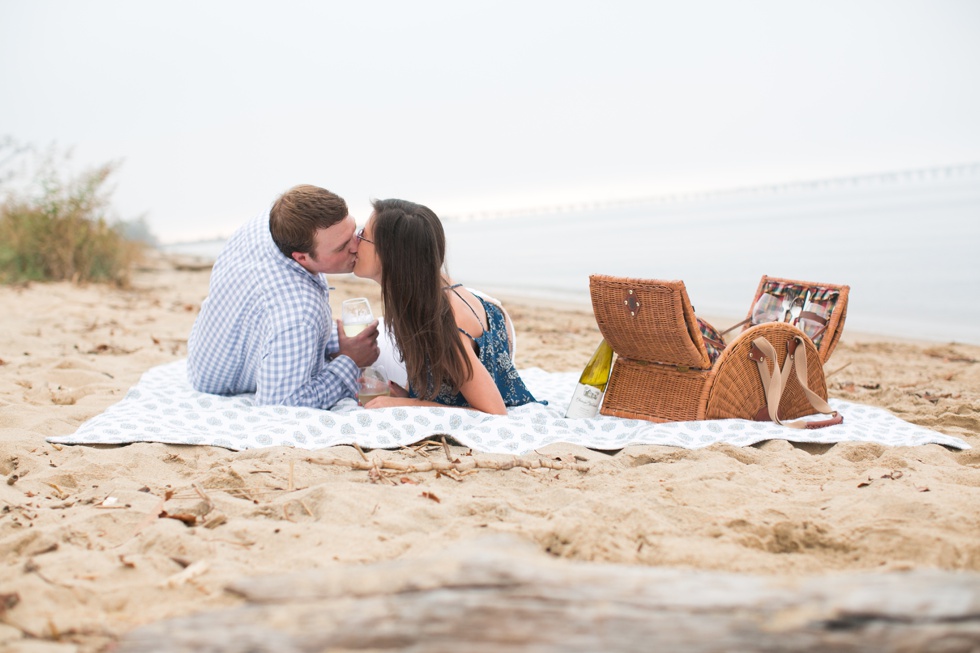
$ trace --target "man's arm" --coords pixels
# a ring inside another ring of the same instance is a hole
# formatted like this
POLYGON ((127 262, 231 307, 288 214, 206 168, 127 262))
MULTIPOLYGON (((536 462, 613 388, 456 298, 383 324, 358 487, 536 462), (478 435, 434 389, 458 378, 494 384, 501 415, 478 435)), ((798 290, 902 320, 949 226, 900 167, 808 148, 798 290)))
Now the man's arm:
POLYGON ((357 388, 358 365, 348 356, 338 356, 329 361, 324 361, 322 333, 314 326, 299 324, 290 327, 278 333, 269 341, 261 362, 256 382, 256 404, 261 405, 287 405, 326 409, 331 407, 343 398, 356 396, 357 388))
POLYGON ((340 330, 338 321, 331 321, 331 331, 328 337, 327 344, 325 348, 326 358, 330 359, 339 353, 340 348, 339 339, 339 334, 340 330))

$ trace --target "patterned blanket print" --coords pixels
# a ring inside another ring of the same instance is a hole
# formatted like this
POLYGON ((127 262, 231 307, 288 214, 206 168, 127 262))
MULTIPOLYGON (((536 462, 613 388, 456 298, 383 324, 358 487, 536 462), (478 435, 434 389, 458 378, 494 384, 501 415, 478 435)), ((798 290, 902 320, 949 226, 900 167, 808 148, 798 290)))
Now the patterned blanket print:
POLYGON ((256 407, 250 395, 223 397, 193 391, 187 380, 184 359, 150 369, 122 400, 80 426, 74 434, 47 438, 49 442, 64 444, 117 444, 143 442, 217 446, 233 450, 278 446, 317 449, 354 442, 364 448, 396 448, 443 435, 478 452, 522 455, 553 443, 571 443, 598 450, 618 450, 629 445, 650 444, 696 449, 718 443, 745 446, 772 439, 817 443, 872 442, 896 447, 934 443, 961 450, 970 448, 963 440, 903 421, 884 409, 832 399, 830 404, 844 415, 844 424, 820 429, 796 430, 765 422, 738 420, 657 423, 603 416, 587 419, 565 419, 563 415, 578 377, 573 373, 551 373, 535 368, 520 371, 530 391, 549 405, 533 404, 510 409, 507 416, 494 416, 466 409, 417 407, 365 410, 348 398, 329 410, 275 406, 256 407))

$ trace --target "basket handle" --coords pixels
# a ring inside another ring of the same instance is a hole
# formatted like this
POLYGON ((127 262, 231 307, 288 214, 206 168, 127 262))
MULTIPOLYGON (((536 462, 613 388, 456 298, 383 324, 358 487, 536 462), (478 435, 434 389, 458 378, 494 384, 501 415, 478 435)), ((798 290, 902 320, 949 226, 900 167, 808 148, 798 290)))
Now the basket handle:
POLYGON ((766 399, 766 406, 757 418, 765 419, 765 413, 775 423, 787 427, 801 429, 815 429, 842 423, 843 417, 828 404, 825 400, 810 389, 807 380, 807 363, 806 348, 801 336, 794 336, 787 344, 787 353, 782 369, 779 368, 775 348, 765 337, 761 336, 753 340, 748 356, 757 363, 766 399), (782 422, 778 416, 778 407, 790 373, 795 366, 798 381, 810 403, 817 412, 830 415, 830 419, 819 421, 797 420, 793 422, 782 422), (766 359, 773 360, 773 369, 771 374, 766 359))

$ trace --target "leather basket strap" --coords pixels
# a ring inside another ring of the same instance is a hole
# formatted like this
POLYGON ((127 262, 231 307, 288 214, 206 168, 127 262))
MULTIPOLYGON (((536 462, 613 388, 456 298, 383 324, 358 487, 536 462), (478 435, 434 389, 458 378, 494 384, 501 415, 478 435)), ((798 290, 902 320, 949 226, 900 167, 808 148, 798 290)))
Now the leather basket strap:
POLYGON ((782 395, 783 387, 781 371, 778 366, 778 360, 775 349, 771 343, 764 337, 759 337, 754 339, 748 356, 757 363, 762 383, 770 420, 776 423, 780 423, 777 414, 778 406, 782 395), (771 374, 766 359, 773 360, 773 369, 771 374))
POLYGON ((766 338, 761 336, 753 340, 749 355, 757 364, 766 398, 768 413, 772 422, 787 427, 801 429, 815 429, 842 423, 843 417, 822 398, 809 388, 807 378, 807 363, 806 348, 801 337, 796 336, 787 343, 787 353, 782 369, 779 368, 775 348, 766 338), (778 407, 793 367, 795 367, 797 379, 807 398, 816 411, 830 416, 828 420, 815 421, 799 420, 783 423, 778 416, 778 407), (773 360, 773 369, 771 374, 766 359, 773 360))

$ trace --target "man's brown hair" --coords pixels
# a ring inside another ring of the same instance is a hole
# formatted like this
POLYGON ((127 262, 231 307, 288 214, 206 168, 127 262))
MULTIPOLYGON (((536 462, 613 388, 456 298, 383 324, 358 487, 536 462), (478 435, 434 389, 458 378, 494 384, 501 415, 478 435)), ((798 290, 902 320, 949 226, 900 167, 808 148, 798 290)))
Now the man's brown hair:
POLYGON ((269 222, 271 235, 278 248, 287 258, 292 258, 293 252, 300 252, 313 256, 315 234, 318 230, 328 228, 342 221, 348 214, 348 208, 345 201, 337 195, 325 189, 316 186, 304 184, 292 187, 278 198, 271 208, 269 222))

